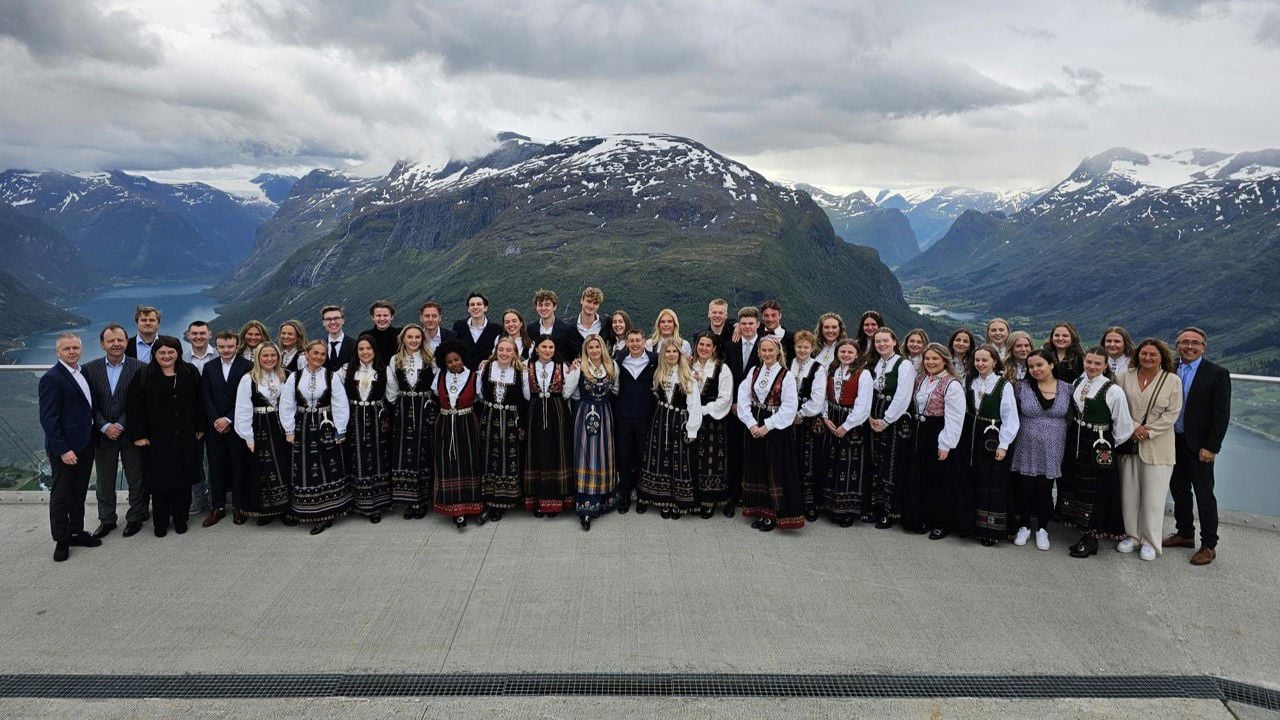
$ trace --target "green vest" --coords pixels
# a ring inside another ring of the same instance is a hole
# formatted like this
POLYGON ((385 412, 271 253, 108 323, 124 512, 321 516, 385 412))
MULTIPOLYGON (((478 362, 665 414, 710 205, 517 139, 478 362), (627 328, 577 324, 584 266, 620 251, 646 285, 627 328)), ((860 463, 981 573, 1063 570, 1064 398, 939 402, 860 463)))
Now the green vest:
MULTIPOLYGON (((1109 425, 1113 419, 1106 401, 1106 394, 1114 383, 1107 379, 1100 390, 1091 398, 1085 399, 1084 408, 1080 415, 1080 420, 1086 423, 1094 425, 1109 425)), ((1083 381, 1083 377, 1073 384, 1073 392, 1083 381)))
MULTIPOLYGON (((997 382, 993 390, 983 398, 980 406, 976 408, 976 414, 979 418, 999 423, 1001 419, 1000 410, 1003 391, 1008 381, 1003 377, 998 377, 997 382)), ((973 394, 970 387, 967 392, 967 405, 970 413, 975 413, 973 394)))
POLYGON ((890 398, 895 395, 898 382, 898 371, 903 359, 900 355, 894 365, 884 374, 884 388, 878 392, 890 398))

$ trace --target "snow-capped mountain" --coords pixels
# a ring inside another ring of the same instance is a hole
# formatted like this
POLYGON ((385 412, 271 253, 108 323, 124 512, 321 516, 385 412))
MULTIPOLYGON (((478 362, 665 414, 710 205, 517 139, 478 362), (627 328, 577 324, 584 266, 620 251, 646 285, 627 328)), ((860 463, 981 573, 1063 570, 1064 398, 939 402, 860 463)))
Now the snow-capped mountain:
POLYGON ((947 232, 954 220, 967 210, 986 212, 1016 213, 1032 203, 1045 192, 1045 188, 1034 188, 1006 191, 985 191, 959 186, 918 187, 895 190, 883 189, 877 191, 872 199, 878 206, 901 210, 910 223, 921 249, 927 249, 947 232))
MULTIPOLYGON (((227 318, 309 316, 324 302, 338 301, 358 307, 391 292, 398 300, 435 298, 458 308, 469 291, 481 288, 496 307, 526 307, 537 287, 553 287, 573 298, 582 285, 599 285, 643 319, 666 305, 691 315, 690 327, 696 327, 710 297, 723 296, 735 307, 777 296, 797 322, 807 322, 827 308, 854 313, 873 306, 905 322, 911 316, 895 279, 871 250, 839 242, 822 211, 806 193, 774 184, 760 174, 689 139, 661 133, 575 137, 544 143, 510 133, 486 156, 436 166, 404 161, 380 178, 303 177, 259 235, 258 246, 219 295, 232 303, 224 309, 227 318)), ((572 300, 564 301, 562 312, 574 310, 572 300)))
POLYGON ((0 173, 0 201, 29 216, 35 217, 67 236, 81 251, 91 252, 98 273, 106 278, 208 275, 222 270, 248 253, 257 227, 275 211, 272 204, 244 202, 227 193, 202 183, 167 184, 119 171, 84 173, 11 170, 0 173))
POLYGON ((898 209, 877 206, 865 193, 858 191, 843 196, 837 195, 807 184, 795 184, 795 189, 807 192, 826 213, 836 233, 847 242, 872 247, 878 250, 882 261, 891 267, 897 266, 918 254, 920 250, 914 233, 905 215, 898 209))

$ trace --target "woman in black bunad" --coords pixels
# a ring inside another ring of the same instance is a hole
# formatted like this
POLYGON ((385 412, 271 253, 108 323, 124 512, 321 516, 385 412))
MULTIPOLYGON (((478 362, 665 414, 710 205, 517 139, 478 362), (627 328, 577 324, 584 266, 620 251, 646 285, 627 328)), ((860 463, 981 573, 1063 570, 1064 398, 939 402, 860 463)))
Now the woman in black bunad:
POLYGON ((908 413, 917 372, 910 362, 897 353, 898 340, 893 330, 886 327, 877 331, 873 338, 873 360, 870 365, 873 389, 868 435, 870 439, 872 486, 872 515, 879 529, 889 528, 901 520, 904 480, 910 465, 913 424, 908 413))
POLYGON ((141 448, 143 477, 151 496, 153 529, 156 537, 164 537, 171 522, 177 534, 186 533, 192 486, 200 477, 199 439, 203 436, 206 422, 200 406, 200 378, 194 367, 182 360, 182 349, 178 340, 170 336, 159 336, 152 349, 152 360, 134 376, 126 392, 126 412, 134 445, 141 448))
POLYGON ((425 333, 418 325, 408 324, 400 331, 399 350, 389 363, 386 374, 386 399, 391 405, 391 482, 393 502, 405 505, 404 519, 424 518, 432 495, 434 458, 432 447, 432 437, 439 407, 432 390, 433 360, 431 352, 424 344, 425 333))
POLYGON ((344 386, 323 366, 329 351, 323 341, 311 341, 305 348, 304 366, 285 381, 280 404, 281 423, 291 447, 291 516, 298 521, 312 525, 310 532, 315 535, 332 526, 332 520, 348 513, 352 500, 352 491, 340 443, 344 442, 349 416, 349 407, 344 386))
POLYGON ((861 353, 856 340, 850 338, 838 342, 836 349, 836 360, 826 379, 826 407, 822 422, 826 434, 823 445, 825 458, 823 475, 820 484, 819 509, 826 512, 829 518, 843 527, 850 527, 860 516, 871 512, 872 486, 867 444, 865 437, 865 424, 870 414, 873 386, 871 375, 865 368, 867 356, 861 353))
POLYGON ((572 427, 572 416, 568 402, 578 384, 579 370, 576 365, 568 365, 556 361, 557 346, 552 336, 542 336, 535 343, 535 359, 530 364, 522 390, 527 402, 524 484, 525 507, 537 517, 555 517, 560 512, 574 509, 576 503, 572 427))
POLYGON ((486 506, 484 516, 493 521, 501 520, 506 511, 522 503, 523 415, 526 410, 522 389, 526 383, 524 363, 520 360, 518 347, 511 337, 503 337, 498 340, 492 357, 480 366, 475 380, 479 404, 480 436, 480 459, 482 471, 482 495, 486 506))
POLYGON ((1116 465, 1114 448, 1129 439, 1134 429, 1127 398, 1122 388, 1109 377, 1106 351, 1095 346, 1084 354, 1082 360, 1083 374, 1072 384, 1072 401, 1064 467, 1064 486, 1060 491, 1058 508, 1064 522, 1082 531, 1082 536, 1069 550, 1071 557, 1086 558, 1097 553, 1100 538, 1120 540, 1126 537, 1123 519, 1122 491, 1116 465))
POLYGON ((435 464, 433 511, 451 518, 459 531, 467 526, 467 516, 479 516, 478 525, 485 522, 481 472, 479 427, 474 412, 478 396, 473 375, 464 362, 465 349, 456 339, 442 343, 438 348, 435 357, 438 369, 434 390, 440 406, 433 439, 435 464))
POLYGON ((1010 448, 1018 432, 1020 422, 1014 387, 1003 375, 1004 370, 998 349, 991 345, 984 344, 973 351, 974 373, 966 384, 966 417, 960 445, 963 454, 964 466, 961 473, 960 494, 963 501, 974 508, 974 520, 967 528, 976 525, 977 537, 984 546, 992 546, 1007 538, 1011 476, 1011 461, 1010 448))
POLYGON ((965 416, 965 394, 962 382, 956 377, 949 351, 940 343, 930 343, 922 354, 921 371, 917 376, 913 391, 911 414, 914 424, 912 457, 903 496, 902 519, 904 530, 917 533, 929 532, 930 539, 942 539, 957 522, 957 515, 962 514, 964 520, 969 521, 972 515, 968 510, 960 511, 955 495, 956 475, 959 464, 954 452, 959 442, 965 416))
POLYGON ((244 441, 251 456, 245 490, 248 506, 242 509, 245 515, 257 518, 257 525, 266 525, 276 518, 287 514, 289 508, 290 450, 279 418, 279 404, 287 373, 282 366, 281 352, 276 344, 268 342, 260 345, 255 355, 253 369, 241 379, 237 391, 234 424, 235 431, 244 441))
POLYGON ((1073 324, 1069 322, 1063 322, 1054 326, 1049 337, 1043 347, 1052 351, 1055 357, 1054 372, 1054 377, 1068 383, 1074 383, 1083 373, 1083 359, 1084 353, 1079 334, 1073 324))
POLYGON ((972 356, 977 343, 973 333, 966 328, 955 329, 949 339, 947 347, 950 353, 953 372, 957 379, 964 382, 973 374, 973 365, 972 356))
POLYGON ((658 361, 653 380, 653 391, 657 399, 643 456, 642 469, 638 491, 637 511, 651 505, 659 508, 663 518, 676 518, 699 507, 696 499, 690 445, 696 439, 701 422, 701 409, 695 384, 679 338, 667 338, 659 342, 657 349, 658 361))
POLYGON ((711 519, 717 505, 725 500, 728 488, 725 475, 727 459, 726 422, 734 401, 734 390, 732 374, 720 360, 714 336, 708 330, 696 334, 694 344, 695 358, 690 369, 692 378, 698 387, 697 400, 702 421, 691 451, 695 482, 694 494, 703 519, 711 519))
POLYGON ((737 388, 737 415, 747 430, 744 438, 742 499, 744 516, 754 518, 752 527, 767 532, 775 528, 798 529, 805 524, 803 494, 800 483, 793 423, 799 405, 794 375, 787 370, 780 340, 771 336, 761 336, 756 345, 761 364, 749 372, 737 388))
POLYGON ((343 370, 343 382, 350 406, 350 417, 347 442, 347 466, 352 478, 355 511, 374 523, 380 522, 383 511, 393 504, 389 467, 390 421, 386 403, 387 370, 383 358, 378 356, 376 337, 363 334, 358 338, 352 359, 343 370))
POLYGON ((883 315, 876 310, 868 310, 861 315, 855 337, 860 354, 864 356, 868 356, 874 353, 873 342, 874 334, 886 324, 883 315))
POLYGON ((817 519, 820 502, 821 484, 820 474, 824 471, 822 440, 826 430, 822 419, 826 409, 827 371, 823 363, 812 356, 816 341, 815 335, 803 329, 793 336, 793 348, 796 357, 789 367, 796 379, 799 408, 796 414, 795 429, 800 478, 804 496, 806 520, 811 522, 817 519))

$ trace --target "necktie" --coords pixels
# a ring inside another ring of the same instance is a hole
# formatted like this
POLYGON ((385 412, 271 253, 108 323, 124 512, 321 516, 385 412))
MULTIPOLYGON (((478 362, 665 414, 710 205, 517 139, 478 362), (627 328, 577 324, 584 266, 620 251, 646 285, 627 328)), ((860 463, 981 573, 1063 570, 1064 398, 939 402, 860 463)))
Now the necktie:
POLYGON ((338 341, 331 340, 330 343, 331 347, 330 352, 330 360, 336 360, 338 356, 338 341))

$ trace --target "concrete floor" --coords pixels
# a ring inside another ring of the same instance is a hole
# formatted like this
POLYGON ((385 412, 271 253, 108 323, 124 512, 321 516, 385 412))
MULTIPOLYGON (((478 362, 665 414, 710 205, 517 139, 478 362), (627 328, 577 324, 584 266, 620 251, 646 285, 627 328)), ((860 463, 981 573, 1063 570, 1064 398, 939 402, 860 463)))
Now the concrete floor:
MULTIPOLYGON (((499 522, 458 532, 443 518, 407 521, 394 514, 377 525, 350 517, 316 538, 298 528, 221 525, 157 539, 149 530, 126 540, 116 532, 98 549, 73 548, 69 562, 54 564, 45 506, 0 505, 0 604, 7 612, 0 636, 8 673, 621 672, 1212 674, 1272 686, 1280 676, 1280 534, 1225 525, 1216 563, 1192 568, 1187 550, 1170 550, 1150 564, 1105 548, 1093 559, 1067 557, 1074 533, 1054 530, 1051 552, 951 539, 939 541, 861 525, 845 530, 823 521, 796 533, 757 533, 740 518, 662 520, 655 514, 605 517, 587 534, 568 516, 542 521, 518 512, 499 522)), ((805 702, 813 714, 859 715, 859 701, 666 700, 681 713, 715 718, 722 708, 805 702)), ((460 707, 502 708, 501 718, 555 715, 558 703, 585 711, 603 699, 488 699, 460 702, 460 707)), ((1091 701, 1047 701, 1027 715, 1092 717, 1091 701)), ((943 701, 948 717, 980 717, 994 701, 943 701)), ((929 704, 893 701, 880 704, 891 715, 927 717, 929 704)), ((433 701, 386 701, 387 712, 419 717, 433 701)), ((384 701, 332 701, 339 717, 355 717, 384 701)), ((1159 715, 1202 717, 1197 701, 1169 701, 1159 715)), ((214 718, 221 702, 157 703, 162 707, 202 708, 214 718)), ((654 700, 615 700, 642 713, 654 700)), ((19 716, 47 701, 6 701, 23 709, 19 716)), ((85 707, 135 708, 132 700, 85 707)))

